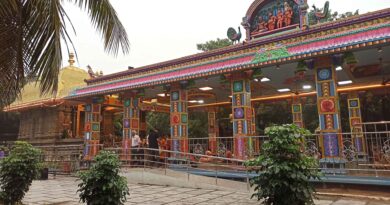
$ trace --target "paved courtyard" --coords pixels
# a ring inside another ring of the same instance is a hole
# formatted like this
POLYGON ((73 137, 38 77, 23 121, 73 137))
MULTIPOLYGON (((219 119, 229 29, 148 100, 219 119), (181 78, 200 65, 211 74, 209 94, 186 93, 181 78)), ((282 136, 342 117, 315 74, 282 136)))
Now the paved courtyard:
MULTIPOLYGON (((249 194, 231 191, 224 191, 200 189, 163 186, 134 184, 129 184, 130 192, 130 197, 126 203, 127 204, 146 205, 150 204, 157 205, 163 204, 170 205, 189 205, 195 204, 199 205, 212 204, 218 205, 227 204, 244 204, 242 205, 260 204, 255 200, 250 200, 249 194)), ((78 196, 76 192, 77 186, 76 178, 68 177, 57 177, 57 178, 44 181, 34 181, 30 190, 24 198, 23 203, 27 205, 43 204, 58 205, 67 205, 80 204, 78 201, 78 196)), ((390 202, 372 202, 358 200, 348 199, 327 198, 316 201, 316 204, 321 205, 379 205, 390 204, 390 202)))

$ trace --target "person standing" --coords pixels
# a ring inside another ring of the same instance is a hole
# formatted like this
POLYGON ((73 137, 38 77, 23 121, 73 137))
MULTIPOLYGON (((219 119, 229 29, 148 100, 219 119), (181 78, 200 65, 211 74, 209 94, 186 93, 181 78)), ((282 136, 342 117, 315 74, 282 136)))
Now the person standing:
POLYGON ((152 150, 149 150, 150 156, 149 154, 151 161, 152 159, 153 164, 156 164, 157 160, 158 152, 158 147, 159 149, 158 140, 159 136, 158 135, 158 130, 154 129, 151 129, 149 132, 149 136, 148 140, 149 148, 152 150))
POLYGON ((138 165, 140 164, 138 160, 140 159, 139 152, 140 154, 139 149, 141 144, 141 140, 139 136, 136 131, 137 130, 132 130, 131 143, 131 150, 133 163, 134 165, 138 165))

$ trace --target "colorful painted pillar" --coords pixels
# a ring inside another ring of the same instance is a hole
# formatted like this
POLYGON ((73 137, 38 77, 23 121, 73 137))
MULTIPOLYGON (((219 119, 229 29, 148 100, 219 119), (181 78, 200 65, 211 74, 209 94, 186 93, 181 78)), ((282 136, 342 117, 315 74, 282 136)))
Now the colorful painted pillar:
POLYGON ((361 107, 359 98, 356 94, 352 94, 351 96, 350 94, 348 101, 349 119, 351 131, 351 138, 355 148, 357 152, 357 160, 360 161, 366 161, 366 145, 363 132, 361 113, 360 107, 361 107))
POLYGON ((251 102, 251 82, 245 73, 236 73, 231 76, 232 103, 233 122, 234 154, 235 158, 242 159, 247 158, 253 151, 252 138, 248 137, 253 135, 253 127, 252 120, 253 112, 251 102))
POLYGON ((188 135, 188 108, 187 104, 188 100, 187 91, 182 84, 172 84, 170 91, 170 98, 171 96, 170 105, 170 114, 171 136, 172 140, 171 143, 171 147, 172 151, 185 152, 189 152, 188 135))
POLYGON ((86 104, 85 107, 85 127, 84 138, 85 142, 84 157, 85 160, 92 160, 99 150, 100 138, 100 130, 101 114, 101 110, 102 104, 93 103, 91 104, 86 104))
POLYGON ((209 149, 212 153, 217 154, 217 146, 218 128, 218 124, 216 118, 216 110, 217 109, 213 108, 208 111, 208 126, 209 144, 209 149))
MULTIPOLYGON (((322 158, 320 161, 322 168, 338 168, 336 171, 340 171, 343 172, 345 161, 342 157, 342 149, 343 147, 340 122, 339 100, 337 91, 336 76, 332 57, 328 56, 319 58, 315 59, 314 63, 315 67, 316 75, 317 102, 320 127, 320 144, 322 151, 322 158)), ((335 173, 335 169, 330 170, 335 173)))
POLYGON ((124 99, 123 106, 124 110, 123 115, 123 131, 122 152, 122 157, 120 157, 124 160, 130 160, 131 158, 131 153, 130 151, 131 145, 132 129, 133 131, 134 129, 139 136, 140 126, 140 109, 139 107, 141 99, 137 97, 125 97, 124 99))
POLYGON ((299 98, 295 98, 293 99, 292 108, 293 124, 297 125, 298 127, 303 128, 304 126, 302 114, 302 106, 301 102, 299 98))

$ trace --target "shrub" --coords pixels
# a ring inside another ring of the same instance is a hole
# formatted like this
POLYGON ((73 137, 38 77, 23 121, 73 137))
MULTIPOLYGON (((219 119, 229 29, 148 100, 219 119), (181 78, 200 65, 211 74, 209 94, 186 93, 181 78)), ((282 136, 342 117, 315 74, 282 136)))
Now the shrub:
POLYGON ((255 192, 252 197, 257 197, 258 200, 264 199, 264 204, 283 205, 295 205, 314 204, 313 199, 314 188, 309 181, 310 178, 319 179, 318 165, 316 160, 305 155, 304 152, 304 136, 310 134, 308 130, 302 129, 295 125, 283 125, 279 126, 273 126, 265 129, 265 134, 269 137, 269 141, 264 143, 262 147, 262 154, 256 159, 250 160, 245 163, 251 168, 257 167, 256 172, 258 175, 250 180, 250 184, 255 187, 255 192))
POLYGON ((85 202, 89 205, 116 205, 123 204, 126 200, 126 196, 129 195, 129 191, 126 178, 119 175, 120 166, 120 162, 118 156, 112 152, 106 151, 101 151, 95 158, 95 162, 90 170, 83 172, 79 172, 79 176, 82 182, 78 185, 79 189, 78 190, 81 202, 85 203, 85 202))
POLYGON ((26 142, 16 141, 14 145, 11 149, 9 156, 5 157, 0 163, 0 175, 1 191, 0 195, 1 199, 6 204, 14 204, 20 202, 23 198, 26 192, 28 191, 33 179, 38 176, 39 171, 40 167, 40 150, 35 148, 30 144, 26 142))

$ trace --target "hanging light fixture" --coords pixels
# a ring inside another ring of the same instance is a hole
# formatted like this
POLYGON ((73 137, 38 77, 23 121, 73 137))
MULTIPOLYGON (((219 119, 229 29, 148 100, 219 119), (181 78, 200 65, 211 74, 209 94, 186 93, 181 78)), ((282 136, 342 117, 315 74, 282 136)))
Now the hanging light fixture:
POLYGON ((307 66, 305 62, 302 60, 303 61, 299 61, 295 71, 296 78, 297 76, 299 79, 303 79, 307 70, 307 66))

